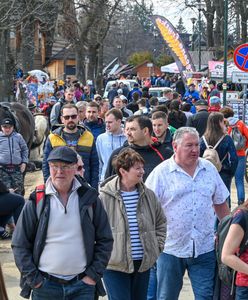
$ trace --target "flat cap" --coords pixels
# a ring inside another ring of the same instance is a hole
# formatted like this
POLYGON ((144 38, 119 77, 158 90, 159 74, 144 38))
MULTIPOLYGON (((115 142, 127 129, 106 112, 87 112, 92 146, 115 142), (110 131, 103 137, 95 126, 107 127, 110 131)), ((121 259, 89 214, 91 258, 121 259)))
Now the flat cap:
POLYGON ((208 102, 202 99, 199 100, 194 103, 195 106, 208 106, 208 102))
POLYGON ((2 120, 1 125, 9 125, 14 126, 14 124, 13 120, 9 118, 6 118, 2 120))
POLYGON ((77 158, 77 153, 72 149, 67 146, 61 146, 53 149, 50 153, 47 160, 48 162, 55 161, 61 161, 67 163, 77 163, 78 159, 77 158))

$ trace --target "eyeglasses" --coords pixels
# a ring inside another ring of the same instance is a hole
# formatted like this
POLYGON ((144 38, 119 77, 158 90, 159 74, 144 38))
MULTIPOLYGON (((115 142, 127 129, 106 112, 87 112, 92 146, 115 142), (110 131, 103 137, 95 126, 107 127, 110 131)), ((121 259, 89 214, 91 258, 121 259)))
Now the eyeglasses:
POLYGON ((75 119, 79 116, 75 114, 76 115, 68 115, 62 116, 65 120, 69 120, 71 117, 71 119, 75 119))
POLYGON ((50 167, 51 168, 56 171, 61 170, 65 171, 73 169, 75 166, 75 164, 71 165, 72 164, 58 165, 51 164, 49 165, 50 167))

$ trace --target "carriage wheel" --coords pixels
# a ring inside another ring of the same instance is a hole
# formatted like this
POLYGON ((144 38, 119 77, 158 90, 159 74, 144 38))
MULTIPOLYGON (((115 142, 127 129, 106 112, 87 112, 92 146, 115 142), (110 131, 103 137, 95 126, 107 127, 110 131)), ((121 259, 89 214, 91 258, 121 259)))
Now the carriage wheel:
POLYGON ((246 164, 245 177, 247 184, 248 182, 248 151, 246 151, 246 164))

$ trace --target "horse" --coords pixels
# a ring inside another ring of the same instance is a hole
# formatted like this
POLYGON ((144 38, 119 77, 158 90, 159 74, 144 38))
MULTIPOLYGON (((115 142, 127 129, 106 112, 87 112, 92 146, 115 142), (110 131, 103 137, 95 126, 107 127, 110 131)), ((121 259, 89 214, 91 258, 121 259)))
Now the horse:
POLYGON ((35 130, 35 125, 33 116, 27 107, 17 102, 13 102, 9 103, 7 102, 3 102, 1 103, 0 104, 0 121, 6 118, 10 118, 14 123, 15 130, 22 135, 27 144, 28 148, 31 149, 31 146, 33 142, 35 130))
POLYGON ((36 166, 36 167, 40 168, 43 155, 43 150, 45 141, 49 133, 49 125, 47 117, 42 114, 37 113, 39 114, 34 114, 35 128, 34 138, 33 143, 31 147, 30 154, 30 161, 34 162, 36 166))

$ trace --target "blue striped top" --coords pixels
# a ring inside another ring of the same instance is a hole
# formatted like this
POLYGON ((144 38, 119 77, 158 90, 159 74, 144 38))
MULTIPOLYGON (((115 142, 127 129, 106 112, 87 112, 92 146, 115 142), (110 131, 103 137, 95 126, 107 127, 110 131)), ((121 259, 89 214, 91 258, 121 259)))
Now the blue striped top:
POLYGON ((137 190, 137 189, 131 192, 121 191, 121 194, 126 210, 128 221, 130 233, 131 242, 132 258, 134 260, 142 260, 143 256, 143 248, 140 240, 139 231, 136 211, 137 213, 137 206, 139 199, 139 194, 137 190))

